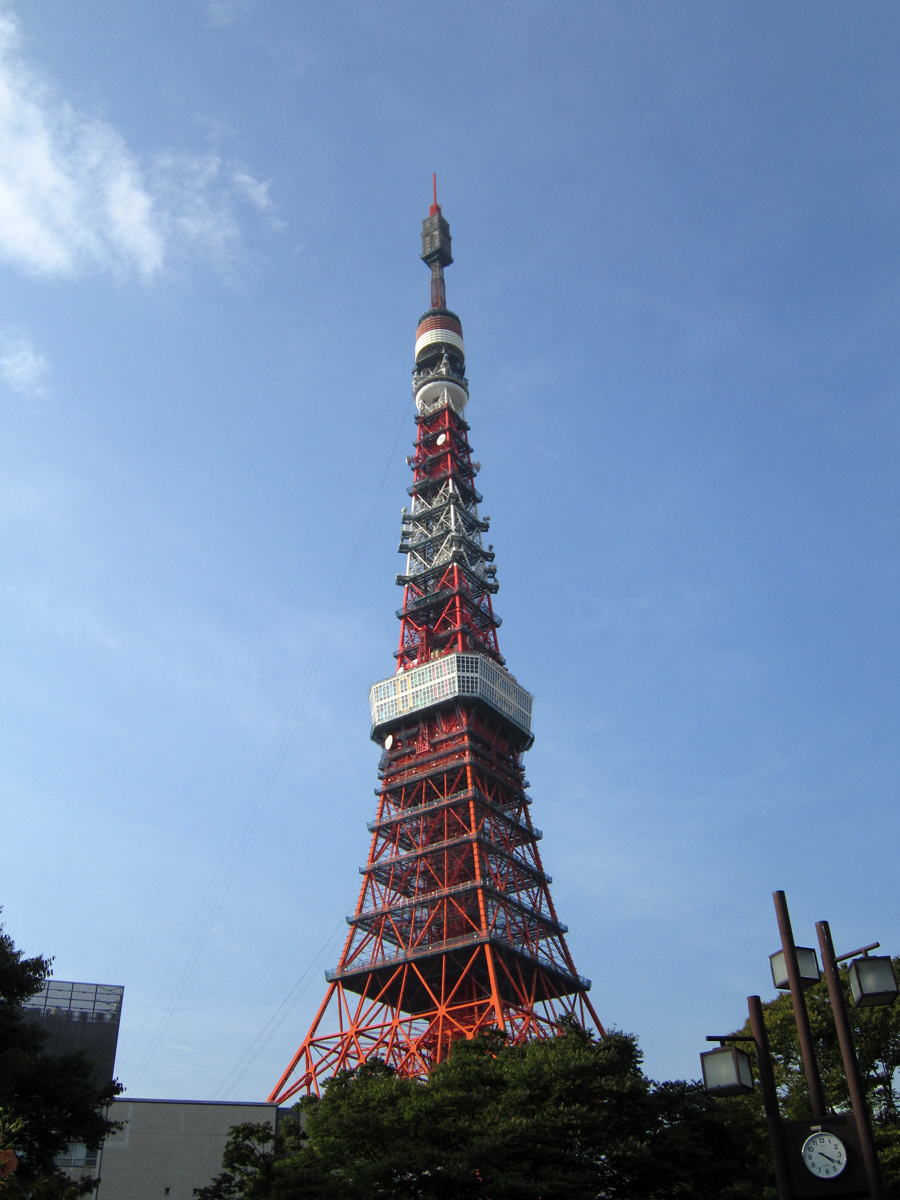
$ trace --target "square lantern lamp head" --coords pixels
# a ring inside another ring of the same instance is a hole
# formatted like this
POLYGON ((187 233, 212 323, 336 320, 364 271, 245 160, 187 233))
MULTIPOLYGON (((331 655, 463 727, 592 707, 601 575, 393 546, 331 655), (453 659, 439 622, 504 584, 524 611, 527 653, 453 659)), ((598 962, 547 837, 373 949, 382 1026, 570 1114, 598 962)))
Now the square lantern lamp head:
POLYGON ((705 1089, 712 1094, 724 1097, 745 1094, 753 1092, 753 1082, 749 1056, 744 1052, 733 1047, 723 1046, 717 1049, 700 1054, 705 1089))
MULTIPOLYGON (((801 985, 804 990, 819 982, 821 977, 817 956, 813 948, 795 947, 801 979, 801 985)), ((775 987, 780 990, 789 990, 790 986, 784 952, 781 950, 770 956, 770 966, 775 987)))
POLYGON ((898 996, 898 987, 891 958, 887 956, 868 956, 852 961, 849 966, 848 973, 854 1005, 858 1007, 891 1005, 898 996))

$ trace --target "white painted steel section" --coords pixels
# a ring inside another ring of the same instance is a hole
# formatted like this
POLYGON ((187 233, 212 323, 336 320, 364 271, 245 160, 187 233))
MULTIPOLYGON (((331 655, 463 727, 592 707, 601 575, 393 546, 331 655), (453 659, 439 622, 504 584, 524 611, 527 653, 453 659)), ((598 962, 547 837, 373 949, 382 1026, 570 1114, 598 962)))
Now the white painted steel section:
POLYGON ((441 328, 427 330, 417 338, 415 345, 415 356, 418 357, 420 350, 426 346, 437 343, 449 344, 459 349, 464 355, 464 343, 462 337, 449 329, 441 328))
POLYGON ((370 707, 374 729, 405 714, 421 710, 456 696, 478 696, 526 732, 531 733, 533 697, 509 673, 485 656, 478 654, 449 654, 425 664, 376 683, 370 690, 370 707))
POLYGON ((428 412, 439 407, 445 403, 449 403, 457 413, 462 413, 468 401, 468 394, 465 388, 450 378, 438 378, 426 383, 415 391, 415 400, 420 413, 428 412))

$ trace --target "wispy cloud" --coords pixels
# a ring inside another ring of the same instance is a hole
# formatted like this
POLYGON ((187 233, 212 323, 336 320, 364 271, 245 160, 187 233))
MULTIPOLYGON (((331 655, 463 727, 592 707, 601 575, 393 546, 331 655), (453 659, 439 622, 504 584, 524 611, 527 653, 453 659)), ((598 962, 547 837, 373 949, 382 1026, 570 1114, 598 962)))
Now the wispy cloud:
POLYGON ((260 211, 269 211, 272 207, 272 201, 269 195, 270 182, 259 182, 244 170, 234 171, 233 178, 234 185, 244 196, 253 205, 260 211))
POLYGON ((207 0, 207 11, 210 23, 214 25, 227 26, 245 17, 249 13, 251 6, 251 0, 207 0))
POLYGON ((269 227, 274 231, 278 232, 285 228, 285 222, 274 215, 274 204, 269 193, 270 181, 258 181, 244 169, 233 170, 232 182, 235 189, 245 201, 262 213, 266 214, 269 227))
POLYGON ((19 394, 37 398, 46 396, 51 368, 47 359, 35 351, 30 339, 24 334, 17 331, 9 330, 0 333, 0 379, 13 391, 19 394))
POLYGON ((235 201, 247 202, 260 211, 270 206, 266 184, 259 183, 248 172, 213 155, 192 156, 163 153, 141 160, 111 124, 82 114, 60 97, 56 89, 21 56, 15 19, 8 13, 0 13, 0 259, 30 274, 51 276, 72 275, 91 269, 151 278, 182 253, 218 258, 238 241, 239 229, 234 209, 235 201))

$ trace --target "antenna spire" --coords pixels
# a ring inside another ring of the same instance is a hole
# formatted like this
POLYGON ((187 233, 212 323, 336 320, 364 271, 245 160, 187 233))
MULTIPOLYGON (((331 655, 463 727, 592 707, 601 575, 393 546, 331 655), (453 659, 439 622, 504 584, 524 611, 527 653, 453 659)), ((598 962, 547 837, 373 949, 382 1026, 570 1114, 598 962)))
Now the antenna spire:
POLYGON ((436 173, 433 173, 433 191, 434 201, 430 208, 429 216, 422 223, 422 260, 431 267, 432 274, 431 287, 431 310, 445 310, 447 305, 443 269, 452 262, 450 228, 436 199, 436 173))

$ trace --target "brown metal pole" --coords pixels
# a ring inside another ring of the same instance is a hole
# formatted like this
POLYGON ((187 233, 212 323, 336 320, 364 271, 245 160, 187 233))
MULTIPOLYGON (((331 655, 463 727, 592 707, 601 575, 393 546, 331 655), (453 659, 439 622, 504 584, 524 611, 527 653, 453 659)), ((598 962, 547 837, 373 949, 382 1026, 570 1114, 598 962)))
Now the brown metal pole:
POLYGON ((751 1030, 756 1048, 757 1064, 771 1147, 779 1200, 792 1200, 787 1152, 784 1143, 783 1130, 774 1075, 772 1068, 767 1030, 765 1026, 760 996, 749 996, 748 1003, 751 1030))
POLYGON ((807 1081, 813 1118, 824 1118, 827 1114, 823 1088, 817 1062, 806 1003, 801 981, 789 914, 784 891, 777 891, 773 894, 788 976, 795 1020, 799 1036, 801 1055, 807 1081))
POLYGON ((864 1085, 859 1069, 832 939, 828 922, 820 921, 816 925, 823 966, 829 992, 853 1112, 855 1117, 872 1200, 887 1200, 874 1141, 870 1116, 864 1085))

